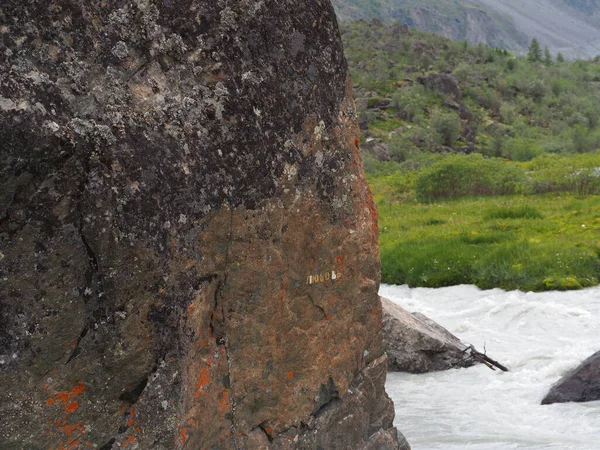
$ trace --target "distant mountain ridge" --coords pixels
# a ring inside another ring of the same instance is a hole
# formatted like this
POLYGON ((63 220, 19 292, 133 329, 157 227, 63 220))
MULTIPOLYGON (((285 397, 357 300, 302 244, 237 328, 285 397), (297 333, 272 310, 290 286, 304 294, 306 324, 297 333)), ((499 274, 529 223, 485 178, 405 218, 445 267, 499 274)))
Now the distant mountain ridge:
POLYGON ((432 32, 444 37, 459 41, 468 41, 473 44, 483 44, 489 46, 524 51, 529 41, 527 35, 519 31, 510 17, 471 0, 332 0, 340 21, 379 18, 385 20, 397 20, 411 27, 432 32))
POLYGON ((542 45, 547 45, 553 54, 560 52, 568 58, 591 58, 600 54, 600 0, 399 0, 332 0, 340 21, 377 18, 385 20, 397 20, 411 27, 429 31, 454 40, 466 40, 474 44, 480 43, 493 47, 507 48, 519 52, 525 51, 530 40, 535 37, 540 41, 542 45))
POLYGON ((502 0, 477 0, 489 8, 511 16, 518 28, 523 31, 531 38, 536 37, 543 45, 547 45, 554 54, 560 52, 570 58, 591 58, 600 54, 600 0, 502 0))

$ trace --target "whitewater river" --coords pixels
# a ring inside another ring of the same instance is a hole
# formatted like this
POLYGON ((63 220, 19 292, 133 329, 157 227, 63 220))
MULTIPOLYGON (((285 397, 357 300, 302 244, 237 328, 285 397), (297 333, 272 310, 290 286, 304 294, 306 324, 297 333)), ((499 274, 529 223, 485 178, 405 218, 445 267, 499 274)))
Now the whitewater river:
POLYGON ((540 293, 507 292, 499 290, 482 291, 472 286, 458 286, 440 289, 411 289, 405 286, 383 286, 379 294, 395 301, 408 310, 422 312, 480 351, 486 348, 487 354, 510 368, 510 373, 494 372, 483 366, 422 375, 388 373, 387 390, 394 401, 396 409, 396 425, 408 439, 414 450, 442 449, 447 450, 553 449, 568 450, 600 450, 600 402, 558 404, 541 407, 540 402, 548 390, 563 374, 600 349, 600 287, 580 291, 540 293))

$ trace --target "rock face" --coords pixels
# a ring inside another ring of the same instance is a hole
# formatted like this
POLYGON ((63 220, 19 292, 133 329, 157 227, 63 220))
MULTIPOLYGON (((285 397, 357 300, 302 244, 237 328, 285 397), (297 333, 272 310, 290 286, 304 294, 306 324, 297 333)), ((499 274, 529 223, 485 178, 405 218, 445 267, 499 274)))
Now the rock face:
POLYGON ((600 400, 600 351, 593 355, 584 361, 581 365, 569 372, 556 383, 542 401, 543 405, 556 403, 571 402, 586 402, 600 400))
POLYGON ((383 308, 383 326, 384 346, 388 356, 389 370, 414 373, 423 373, 461 367, 469 367, 474 365, 474 360, 466 355, 465 351, 467 347, 457 338, 444 328, 420 313, 410 313, 390 300, 381 297, 383 308))
POLYGON ((0 413, 0 449, 85 448, 195 449, 402 448, 392 424, 393 407, 383 388, 386 363, 381 342, 376 211, 362 172, 354 107, 334 13, 328 1, 268 0, 183 0, 79 1, 5 0, 0 7, 0 413))

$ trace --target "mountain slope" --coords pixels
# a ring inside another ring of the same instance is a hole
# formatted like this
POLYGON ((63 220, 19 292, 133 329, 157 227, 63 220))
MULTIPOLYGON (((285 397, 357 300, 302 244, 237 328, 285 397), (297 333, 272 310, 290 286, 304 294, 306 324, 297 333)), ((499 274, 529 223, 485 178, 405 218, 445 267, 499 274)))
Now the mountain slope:
POLYGON ((351 0, 333 0, 339 20, 343 22, 351 20, 376 18, 397 20, 411 27, 432 32, 444 37, 459 41, 468 41, 473 44, 482 44, 490 46, 518 50, 523 50, 527 46, 529 39, 526 35, 518 30, 510 17, 505 14, 469 0, 351 0))
POLYGON ((454 40, 466 40, 474 44, 482 43, 489 46, 506 48, 520 52, 526 51, 527 43, 535 37, 554 54, 561 52, 568 58, 591 58, 600 54, 600 0, 398 0, 333 0, 340 21, 374 18, 397 20, 412 27, 435 33, 454 40))
POLYGON ((582 13, 585 16, 581 16, 593 21, 597 20, 600 15, 600 0, 550 0, 556 5, 563 9, 569 9, 576 12, 582 13))
POLYGON ((478 0, 491 9, 511 16, 519 29, 526 33, 531 38, 536 37, 543 45, 547 45, 553 53, 561 52, 566 56, 572 58, 589 58, 600 54, 600 2, 593 0, 570 1, 564 0, 529 0, 525 2, 518 0, 478 0))

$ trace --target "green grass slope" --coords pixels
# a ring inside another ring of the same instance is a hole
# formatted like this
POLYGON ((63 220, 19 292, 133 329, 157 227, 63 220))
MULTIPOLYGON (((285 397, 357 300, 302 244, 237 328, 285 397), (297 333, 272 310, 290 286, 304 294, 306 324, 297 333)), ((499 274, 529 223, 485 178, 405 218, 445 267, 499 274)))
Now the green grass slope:
POLYGON ((573 289, 599 284, 600 272, 600 61, 557 62, 553 57, 536 61, 514 56, 503 50, 455 42, 397 25, 361 21, 341 25, 347 55, 355 85, 355 93, 363 136, 362 145, 366 172, 379 208, 383 282, 435 287, 468 282, 486 288, 497 287, 528 290, 573 289))

